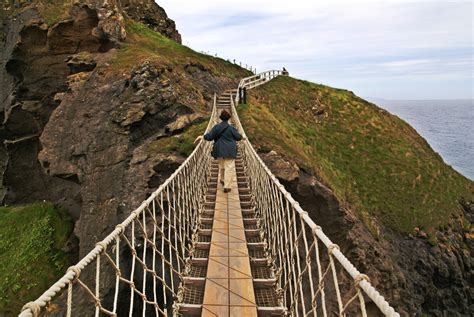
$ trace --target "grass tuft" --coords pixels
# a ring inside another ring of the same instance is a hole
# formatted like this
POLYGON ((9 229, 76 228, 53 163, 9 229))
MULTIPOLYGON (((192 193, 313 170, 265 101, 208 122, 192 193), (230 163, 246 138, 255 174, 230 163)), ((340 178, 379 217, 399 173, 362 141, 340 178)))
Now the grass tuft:
POLYGON ((38 11, 43 18, 46 24, 50 27, 54 25, 63 19, 67 18, 69 8, 71 7, 72 1, 56 0, 37 0, 33 2, 35 2, 37 6, 38 11))
POLYGON ((177 153, 185 157, 189 156, 191 154, 195 147, 193 143, 197 136, 202 135, 205 131, 208 124, 208 119, 204 119, 202 120, 196 120, 193 124, 180 134, 173 136, 169 137, 161 138, 152 142, 149 146, 147 151, 151 154, 160 153, 177 153))
POLYGON ((16 315, 24 303, 36 299, 52 282, 63 274, 69 263, 66 253, 61 250, 65 245, 73 229, 73 223, 65 210, 56 208, 50 203, 36 203, 9 207, 0 207, 0 315, 16 315))

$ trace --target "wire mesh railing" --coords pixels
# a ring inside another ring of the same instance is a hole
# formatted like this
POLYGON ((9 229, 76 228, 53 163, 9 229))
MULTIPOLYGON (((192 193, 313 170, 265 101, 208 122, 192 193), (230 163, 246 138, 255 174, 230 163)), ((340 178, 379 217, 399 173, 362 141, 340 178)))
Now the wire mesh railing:
MULTIPOLYGON (((263 230, 268 252, 277 271, 279 292, 282 298, 283 304, 292 316, 326 316, 336 314, 340 316, 353 315, 367 316, 367 308, 375 305, 379 312, 394 317, 399 315, 371 284, 367 275, 360 273, 333 242, 326 236, 322 230, 299 205, 263 162, 246 136, 236 111, 234 102, 232 102, 232 112, 234 116, 234 121, 239 131, 244 137, 244 141, 240 145, 240 149, 257 213, 263 230)), ((260 78, 274 78, 280 74, 272 72, 268 75, 259 78, 260 74, 241 81, 240 87, 251 88, 269 80, 260 78)))
MULTIPOLYGON (((182 275, 191 247, 191 242, 197 230, 197 217, 203 206, 211 158, 211 143, 202 141, 179 168, 146 200, 121 223, 104 239, 96 244, 95 248, 76 264, 68 269, 66 274, 53 285, 36 300, 25 305, 20 313, 21 317, 46 315, 59 316, 164 316, 172 314, 173 304, 179 300, 182 275)), ((207 130, 216 122, 216 96, 214 96, 214 106, 207 130)))

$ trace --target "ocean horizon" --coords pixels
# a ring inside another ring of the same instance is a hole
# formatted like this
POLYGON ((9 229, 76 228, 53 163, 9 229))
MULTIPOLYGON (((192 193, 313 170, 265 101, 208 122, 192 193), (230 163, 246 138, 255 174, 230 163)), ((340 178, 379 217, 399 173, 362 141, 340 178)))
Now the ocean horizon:
POLYGON ((382 108, 399 117, 411 125, 430 145, 443 159, 445 163, 451 166, 462 175, 474 181, 474 99, 444 99, 422 100, 391 100, 375 98, 366 98, 370 101, 382 108))

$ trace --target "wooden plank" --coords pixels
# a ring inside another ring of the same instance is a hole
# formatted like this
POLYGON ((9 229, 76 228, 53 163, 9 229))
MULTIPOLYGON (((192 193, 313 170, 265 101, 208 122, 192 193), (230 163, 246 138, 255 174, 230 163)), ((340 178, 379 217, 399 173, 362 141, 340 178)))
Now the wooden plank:
POLYGON ((233 180, 231 184, 232 191, 225 194, 219 182, 216 196, 216 207, 214 213, 214 217, 207 273, 202 316, 240 316, 257 317, 257 312, 249 258, 237 186, 234 166, 229 172, 233 174, 233 180))

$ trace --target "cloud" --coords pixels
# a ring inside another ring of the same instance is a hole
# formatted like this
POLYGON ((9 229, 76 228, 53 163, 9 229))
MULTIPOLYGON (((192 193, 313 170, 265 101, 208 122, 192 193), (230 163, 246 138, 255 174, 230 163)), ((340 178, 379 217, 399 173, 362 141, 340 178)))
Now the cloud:
POLYGON ((210 0, 191 1, 177 0, 157 1, 176 22, 185 44, 197 50, 210 52, 224 58, 240 60, 255 67, 259 70, 287 68, 296 77, 337 86, 351 85, 346 87, 360 94, 388 98, 398 96, 402 98, 471 98, 473 88, 473 64, 472 2, 442 1, 313 1, 293 0, 290 7, 287 0, 228 0, 224 1, 210 0), (413 89, 406 90, 406 95, 400 95, 400 87, 411 80, 418 85, 423 85, 419 96, 413 96, 413 89), (459 87, 439 90, 444 80, 444 85, 462 85, 461 96, 459 87), (382 90, 369 84, 380 82, 382 90))

